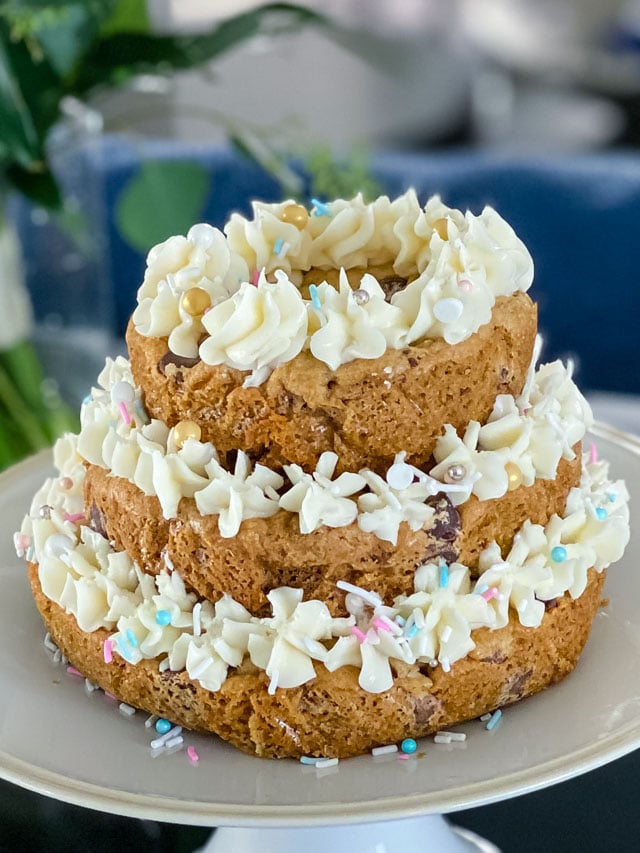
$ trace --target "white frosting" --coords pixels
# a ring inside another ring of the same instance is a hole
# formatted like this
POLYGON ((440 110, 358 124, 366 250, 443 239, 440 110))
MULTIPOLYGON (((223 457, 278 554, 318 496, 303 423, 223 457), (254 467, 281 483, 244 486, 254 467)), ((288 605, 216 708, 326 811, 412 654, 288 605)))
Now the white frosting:
POLYGON ((377 536, 396 545, 400 523, 407 522, 410 528, 415 531, 421 529, 434 514, 433 508, 425 503, 426 498, 435 494, 434 481, 429 478, 411 484, 402 489, 392 487, 388 481, 371 471, 363 469, 362 474, 370 491, 358 496, 358 525, 364 532, 373 532, 377 536))
POLYGON ((230 249, 224 236, 220 231, 206 224, 192 226, 186 237, 174 236, 152 248, 148 255, 144 279, 138 293, 138 305, 133 314, 133 323, 142 335, 156 337, 168 336, 171 351, 184 357, 196 357, 198 350, 198 342, 204 330, 200 318, 194 317, 185 311, 181 303, 181 296, 192 288, 197 287, 207 292, 213 305, 228 298, 249 275, 245 260, 230 249))
MULTIPOLYGON (((227 595, 213 605, 187 592, 178 573, 165 568, 156 578, 142 573, 124 552, 116 552, 100 534, 68 517, 82 494, 84 473, 73 437, 66 437, 55 449, 61 476, 46 481, 36 495, 15 541, 22 556, 37 561, 43 593, 74 617, 82 631, 91 632, 103 627, 110 631, 113 650, 132 664, 166 655, 171 670, 186 670, 190 678, 209 690, 219 690, 230 669, 241 666, 246 656, 269 677, 269 690, 299 686, 315 677, 314 661, 321 661, 330 672, 346 665, 358 667, 360 687, 372 693, 383 692, 393 686, 393 662, 439 664, 446 670, 474 647, 473 630, 483 626, 494 630, 508 623, 510 606, 524 625, 535 628, 544 616, 544 602, 567 593, 576 599, 584 590, 589 566, 598 571, 620 557, 629 538, 627 492, 623 482, 609 482, 606 463, 589 463, 585 455, 581 485, 570 492, 564 517, 554 516, 544 528, 527 522, 517 534, 505 560, 494 542, 480 556, 481 574, 471 594, 468 569, 460 564, 421 566, 415 574, 415 593, 397 597, 391 606, 385 605, 375 593, 349 587, 350 618, 332 618, 323 601, 302 601, 303 590, 285 587, 269 592, 273 615, 259 620, 227 595)), ((324 460, 323 469, 331 476, 335 459, 324 460)))
POLYGON ((133 320, 140 334, 169 338, 169 348, 180 355, 196 356, 201 335, 200 355, 207 364, 225 364, 250 372, 249 385, 264 383, 271 369, 295 357, 308 342, 312 355, 335 369, 354 358, 378 358, 388 347, 399 348, 424 339, 442 337, 451 345, 463 341, 489 320, 496 298, 529 288, 534 271, 529 253, 508 224, 489 206, 477 216, 447 208, 436 195, 422 210, 412 189, 393 201, 384 195, 367 205, 360 194, 351 200, 336 200, 311 213, 303 229, 281 219, 291 202, 275 204, 253 203, 253 220, 234 214, 225 228, 227 238, 209 226, 194 226, 187 237, 174 237, 152 250, 133 320), (364 275, 360 288, 370 296, 366 305, 355 302, 343 270, 391 265, 397 274, 414 280, 388 302, 374 276, 364 275), (308 336, 300 293, 292 282, 300 283, 303 270, 342 269, 339 289, 319 281, 316 299, 307 304, 309 323, 308 336), (200 287, 209 293, 213 307, 202 318, 189 315, 182 306, 181 295, 191 287, 200 287), (249 272, 260 273, 257 290, 247 283, 249 272), (277 276, 275 285, 267 283, 266 274, 277 276))
POLYGON ((205 363, 214 365, 223 363, 239 370, 261 371, 265 368, 272 369, 292 359, 302 350, 307 334, 307 316, 304 303, 299 291, 289 280, 283 272, 277 271, 275 283, 269 283, 262 273, 256 286, 244 282, 231 298, 219 303, 203 316, 203 325, 210 336, 204 340, 199 349, 200 356, 205 363))

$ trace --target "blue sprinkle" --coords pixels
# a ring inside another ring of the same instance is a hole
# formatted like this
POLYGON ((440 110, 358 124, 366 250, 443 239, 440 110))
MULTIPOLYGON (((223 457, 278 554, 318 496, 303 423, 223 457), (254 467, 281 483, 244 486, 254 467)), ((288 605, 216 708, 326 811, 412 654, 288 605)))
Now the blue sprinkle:
POLYGON ((449 579, 449 568, 446 564, 442 564, 440 568, 440 573, 439 584, 441 588, 447 587, 449 579))
POLYGON ((405 625, 405 621, 403 617, 399 615, 397 615, 394 620, 401 628, 405 625))
POLYGON ((500 719, 502 715, 502 711, 499 709, 494 712, 489 720, 486 725, 486 730, 491 731, 496 726, 500 719))
POLYGON ((416 752, 417 748, 417 744, 415 740, 411 738, 407 738, 402 741, 401 746, 401 751, 406 754, 412 754, 416 752))
POLYGON ((604 521, 608 516, 607 510, 602 507, 598 507, 596 510, 596 514, 597 518, 601 521, 604 521))
POLYGON ((475 593, 481 595, 489 589, 488 585, 486 584, 482 584, 475 589, 475 593))
POLYGON ((136 648, 138 645, 138 641, 134 633, 131 629, 127 629, 126 636, 127 640, 132 647, 136 648))
POLYGON ((418 632, 418 626, 415 624, 413 624, 407 633, 407 637, 410 639, 414 637, 418 632))
POLYGON ((90 393, 89 395, 85 396, 85 397, 82 401, 82 405, 85 405, 92 401, 92 397, 90 393))
POLYGON ((331 217, 332 214, 327 205, 316 198, 312 198, 311 201, 314 206, 313 214, 317 216, 323 216, 325 215, 331 217))
POLYGON ((125 641, 122 637, 118 637, 116 640, 117 647, 122 657, 128 662, 132 662, 132 660, 129 647, 125 641))
POLYGON ((30 545, 27 550, 25 557, 28 562, 32 561, 34 557, 34 549, 33 545, 30 545))
POLYGON ((311 756, 306 756, 304 755, 300 757, 300 763, 306 765, 314 765, 321 759, 311 756))
POLYGON ((162 626, 168 625, 171 621, 171 615, 169 611, 165 610, 159 610, 156 614, 156 623, 162 626))
POLYGON ((313 306, 317 309, 321 309, 321 304, 316 284, 311 284, 309 287, 309 292, 313 306))
POLYGON ((613 493, 608 493, 607 495, 608 499, 611 503, 615 502, 616 498, 616 495, 613 493))
POLYGON ((284 242, 282 238, 278 238, 275 243, 273 248, 274 254, 279 255, 282 248, 284 242))
POLYGON ((567 551, 565 547, 561 546, 555 546, 551 551, 551 558, 553 562, 559 563, 564 562, 567 558, 567 551))
POLYGON ((162 735, 168 733, 172 727, 172 724, 167 720, 162 718, 157 720, 155 724, 155 728, 158 733, 162 735))

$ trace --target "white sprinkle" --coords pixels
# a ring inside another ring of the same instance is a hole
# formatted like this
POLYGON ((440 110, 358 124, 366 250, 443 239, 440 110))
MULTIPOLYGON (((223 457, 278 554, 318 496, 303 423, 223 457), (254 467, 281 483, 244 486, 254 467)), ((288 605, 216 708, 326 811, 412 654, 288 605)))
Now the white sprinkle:
POLYGON ((84 683, 85 685, 85 689, 88 694, 92 694, 94 692, 99 689, 98 685, 92 682, 86 677, 84 683))
POLYGON ((163 672, 167 671, 170 667, 170 661, 168 657, 165 657, 159 664, 159 672, 163 672))
POLYGON ((51 633, 47 632, 44 639, 44 645, 49 651, 54 652, 58 651, 58 647, 52 639, 50 634, 51 633))
POLYGON ((169 555, 166 547, 162 550, 161 554, 166 567, 170 572, 174 572, 174 565, 169 555))
POLYGON ((182 734, 182 727, 178 726, 175 726, 163 735, 151 741, 150 744, 151 749, 157 749, 160 747, 164 746, 172 739, 177 737, 182 734))
POLYGON ((339 589, 348 592, 350 592, 361 597, 367 603, 374 607, 378 607, 382 605, 382 599, 374 592, 365 590, 360 587, 349 583, 345 581, 339 580, 336 585, 339 589))
POLYGON ((65 655, 61 653, 60 661, 65 667, 68 663, 68 659, 65 655))
POLYGON ((452 738, 448 735, 440 733, 434 736, 434 743, 441 744, 447 744, 451 743, 452 738))
POLYGON ((479 717, 480 721, 485 722, 491 719, 492 714, 490 713, 486 713, 479 717))
POLYGON ((389 389, 392 387, 392 383, 388 380, 384 380, 383 382, 383 386, 387 389, 389 389))
POLYGON ((390 487, 397 490, 401 490, 405 489, 413 483, 414 477, 414 473, 411 466, 403 462, 399 462, 391 465, 387 472, 386 477, 387 482, 390 487))
POLYGON ((281 258, 285 256, 291 248, 289 243, 287 242, 283 242, 278 253, 277 252, 277 257, 281 258))
POLYGON ((442 630, 441 638, 440 638, 443 643, 447 643, 450 638, 452 634, 452 630, 451 626, 447 625, 443 631, 442 630))
POLYGON ((388 366, 384 368, 383 372, 388 375, 391 375, 393 372, 393 368, 389 366, 388 366))
POLYGON ((201 621, 200 617, 201 613, 201 608, 202 606, 200 602, 198 602, 194 605, 192 614, 193 616, 193 634, 197 637, 201 635, 201 621))
POLYGON ((450 671, 451 667, 449 658, 445 655, 440 661, 442 668, 445 673, 447 673, 450 671))
POLYGON ((184 740, 181 735, 177 735, 166 742, 165 747, 168 750, 176 746, 183 744, 184 740))
POLYGON ((456 732, 442 731, 437 734, 448 737, 452 741, 461 742, 465 741, 467 737, 465 733, 461 732, 456 732))
POLYGON ((155 725, 158 719, 159 719, 157 715, 152 715, 147 718, 147 719, 144 724, 146 728, 150 728, 155 725))
POLYGON ((339 763, 339 758, 335 757, 336 758, 331 758, 318 760, 315 764, 316 769, 322 769, 335 766, 339 763))
POLYGON ((136 712, 135 708, 123 702, 119 703, 119 710, 123 715, 128 716, 133 716, 136 712))
POLYGON ((437 301, 433 307, 433 314, 438 320, 444 323, 456 322, 464 311, 464 305, 461 300, 454 298, 444 298, 437 301))
POLYGON ((56 649, 53 659, 54 663, 59 664, 62 660, 62 654, 59 649, 56 649))
POLYGON ((371 754, 374 756, 378 756, 395 753, 399 750, 396 744, 387 745, 376 747, 371 750, 371 754))

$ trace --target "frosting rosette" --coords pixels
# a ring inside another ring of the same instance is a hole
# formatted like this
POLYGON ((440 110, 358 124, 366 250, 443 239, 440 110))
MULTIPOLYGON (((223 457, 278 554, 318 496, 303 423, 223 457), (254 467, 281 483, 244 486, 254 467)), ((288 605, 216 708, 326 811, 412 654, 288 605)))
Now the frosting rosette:
POLYGON ((183 296, 195 287, 204 292, 210 306, 227 298, 248 278, 248 269, 243 257, 231 251, 222 232, 205 223, 192 226, 186 237, 174 236, 152 248, 147 257, 147 266, 143 282, 138 292, 138 304, 133 314, 133 323, 143 336, 168 337, 169 350, 184 357, 196 357, 198 350, 198 342, 203 332, 200 311, 187 310, 183 296))
POLYGON ((388 345, 398 348, 402 346, 406 333, 407 325, 403 312, 386 301, 384 292, 374 277, 368 274, 362 277, 358 293, 366 295, 360 302, 350 285, 344 269, 340 271, 339 289, 324 282, 317 287, 317 301, 309 305, 310 349, 314 357, 326 363, 333 371, 341 365, 358 358, 375 359, 384 353, 388 345))
POLYGON ((209 335, 200 346, 199 353, 205 363, 213 365, 224 363, 236 369, 245 371, 264 372, 263 380, 272 369, 290 360, 302 350, 307 335, 307 315, 304 303, 299 291, 282 270, 275 272, 276 282, 267 281, 263 271, 256 286, 244 282, 233 296, 213 307, 203 318, 203 325, 209 335))

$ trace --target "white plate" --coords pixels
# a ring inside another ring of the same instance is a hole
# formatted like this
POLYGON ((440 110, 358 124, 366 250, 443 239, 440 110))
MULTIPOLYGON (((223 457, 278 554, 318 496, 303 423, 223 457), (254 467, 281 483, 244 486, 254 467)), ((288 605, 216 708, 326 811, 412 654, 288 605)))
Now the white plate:
MULTIPOLYGON (((248 757, 215 738, 189 734, 186 742, 194 745, 201 760, 194 766, 183 752, 151 758, 142 711, 129 719, 117 712, 117 703, 100 692, 86 695, 83 681, 52 663, 43 646, 43 627, 31 598, 23 564, 13 554, 11 536, 49 468, 49 456, 39 455, 0 476, 0 516, 4 533, 0 546, 1 617, 0 626, 0 777, 67 802, 120 814, 167 821, 205 825, 314 825, 379 820, 442 811, 453 811, 531 791, 597 767, 640 746, 640 547, 635 536, 623 560, 610 571, 605 590, 611 604, 597 616, 588 646, 575 672, 564 682, 505 711, 500 724, 490 733, 477 721, 457 727, 469 736, 465 743, 436 746, 428 737, 418 746, 424 757, 401 761, 394 757, 381 760, 366 756, 341 762, 338 767, 319 772, 292 760, 274 761, 248 757)), ((601 453, 611 460, 613 476, 625 475, 636 508, 640 495, 640 440, 601 426, 596 432, 601 453)))

